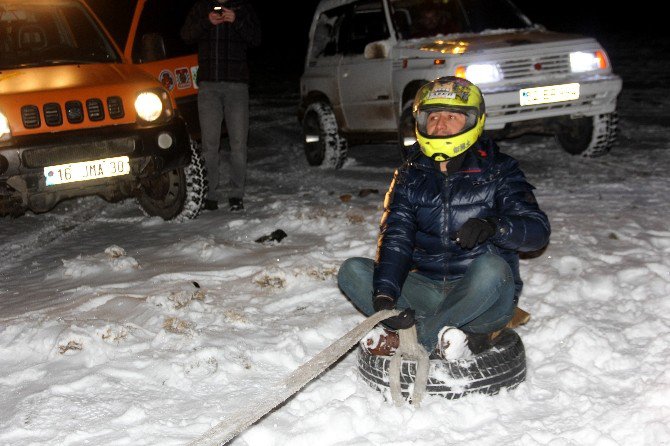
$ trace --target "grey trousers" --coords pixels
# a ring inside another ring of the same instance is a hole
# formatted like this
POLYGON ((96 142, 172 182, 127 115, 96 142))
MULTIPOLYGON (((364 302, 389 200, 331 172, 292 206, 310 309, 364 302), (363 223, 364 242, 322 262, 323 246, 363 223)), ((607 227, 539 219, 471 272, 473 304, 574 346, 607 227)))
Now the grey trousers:
POLYGON ((230 160, 226 159, 229 176, 229 198, 243 198, 246 178, 247 146, 249 123, 249 100, 248 85, 244 83, 203 81, 199 83, 198 102, 199 119, 201 128, 203 156, 207 170, 207 177, 209 185, 208 199, 215 199, 215 191, 219 185, 220 177, 219 166, 221 157, 219 152, 221 137, 221 127, 224 116, 230 145, 230 160))

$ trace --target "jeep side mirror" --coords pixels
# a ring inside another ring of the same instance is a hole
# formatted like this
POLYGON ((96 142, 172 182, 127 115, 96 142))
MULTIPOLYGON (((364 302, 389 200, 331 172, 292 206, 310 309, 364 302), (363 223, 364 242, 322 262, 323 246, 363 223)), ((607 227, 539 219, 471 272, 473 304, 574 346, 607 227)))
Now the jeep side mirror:
POLYGON ((364 59, 383 59, 388 57, 390 50, 389 43, 385 40, 378 41, 372 42, 366 45, 364 49, 364 59))
POLYGON ((142 36, 141 41, 141 48, 140 55, 142 63, 150 62, 165 59, 167 57, 165 45, 163 38, 159 33, 147 33, 142 36))

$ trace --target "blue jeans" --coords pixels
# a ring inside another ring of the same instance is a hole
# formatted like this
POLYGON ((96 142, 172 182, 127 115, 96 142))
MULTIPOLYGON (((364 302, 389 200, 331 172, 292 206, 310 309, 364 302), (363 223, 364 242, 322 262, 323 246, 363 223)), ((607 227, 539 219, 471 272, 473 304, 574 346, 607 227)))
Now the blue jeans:
MULTIPOLYGON (((404 284, 396 307, 400 309, 411 308, 416 311, 416 324, 418 340, 430 354, 436 348, 438 331, 445 326, 453 326, 472 333, 489 333, 503 328, 513 316, 515 285, 511 269, 505 260, 495 254, 487 253, 475 259, 461 279, 450 281, 433 280, 415 272, 410 272, 404 284)), ((372 259, 357 257, 346 260, 341 266, 338 273, 338 284, 341 290, 361 312, 368 316, 374 313, 372 305, 374 263, 372 259)))

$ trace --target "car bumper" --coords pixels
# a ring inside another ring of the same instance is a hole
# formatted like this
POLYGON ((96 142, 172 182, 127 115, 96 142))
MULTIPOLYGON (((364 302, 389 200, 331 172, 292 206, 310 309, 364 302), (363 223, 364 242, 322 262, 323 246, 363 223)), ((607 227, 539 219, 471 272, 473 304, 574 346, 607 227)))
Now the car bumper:
POLYGON ((88 195, 99 195, 111 201, 132 196, 140 179, 157 175, 186 165, 190 162, 189 138, 184 121, 179 117, 168 124, 146 128, 135 126, 116 126, 87 131, 68 132, 29 136, 15 139, 0 145, 0 213, 12 213, 11 209, 19 208, 42 212, 49 209, 62 199, 88 195), (47 186, 44 167, 109 158, 127 155, 131 171, 125 175, 47 186))
POLYGON ((608 113, 615 111, 617 97, 622 88, 622 81, 620 77, 615 75, 606 75, 579 81, 580 87, 580 94, 578 99, 574 100, 527 106, 520 106, 520 90, 526 86, 506 87, 502 89, 490 89, 482 88, 486 105, 487 118, 486 123, 486 130, 495 130, 504 128, 508 124, 516 122, 570 115, 593 116, 608 113))

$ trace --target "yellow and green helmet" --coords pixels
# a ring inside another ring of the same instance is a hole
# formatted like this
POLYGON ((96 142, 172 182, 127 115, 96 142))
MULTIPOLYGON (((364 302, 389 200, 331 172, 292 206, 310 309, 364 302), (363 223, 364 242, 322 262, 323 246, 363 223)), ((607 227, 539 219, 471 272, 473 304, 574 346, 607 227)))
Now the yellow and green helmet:
POLYGON ((446 76, 434 80, 421 87, 417 93, 413 105, 413 115, 415 119, 415 133, 421 149, 424 154, 436 161, 445 161, 462 153, 471 147, 482 134, 485 122, 485 106, 483 96, 479 88, 468 80, 453 76, 446 76), (467 117, 465 126, 461 132, 448 136, 432 136, 427 133, 426 128, 429 114, 439 111, 449 111, 463 114, 467 117))

